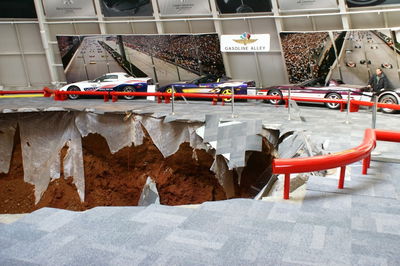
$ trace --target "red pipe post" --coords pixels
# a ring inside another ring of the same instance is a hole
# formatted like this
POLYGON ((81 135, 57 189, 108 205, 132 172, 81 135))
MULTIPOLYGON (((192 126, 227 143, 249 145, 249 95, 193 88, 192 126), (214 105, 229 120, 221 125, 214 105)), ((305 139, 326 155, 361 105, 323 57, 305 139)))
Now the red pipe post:
POLYGON ((340 176, 338 186, 339 189, 343 189, 344 188, 344 184, 345 176, 346 166, 342 166, 340 170, 340 176))
POLYGON ((284 181, 284 197, 282 197, 286 200, 289 199, 290 187, 290 173, 286 173, 288 174, 285 174, 284 181))

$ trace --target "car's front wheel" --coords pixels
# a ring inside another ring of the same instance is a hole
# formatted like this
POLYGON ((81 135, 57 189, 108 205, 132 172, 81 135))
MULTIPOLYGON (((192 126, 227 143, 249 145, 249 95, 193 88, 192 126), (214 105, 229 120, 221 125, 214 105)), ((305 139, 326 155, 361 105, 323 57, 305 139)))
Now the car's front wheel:
POLYGON ((281 98, 279 99, 272 99, 268 100, 269 102, 270 103, 275 105, 279 105, 283 103, 283 96, 281 91, 277 89, 273 89, 268 92, 268 96, 276 96, 281 98))
MULTIPOLYGON (((136 92, 136 91, 135 87, 131 86, 126 86, 123 90, 123 92, 136 92)), ((124 97, 123 95, 124 99, 129 100, 133 100, 135 97, 136 96, 128 95, 124 95, 124 97)))
MULTIPOLYGON (((176 92, 175 88, 173 91, 172 87, 168 87, 165 91, 167 93, 173 94, 172 93, 172 92, 176 93, 176 92)), ((172 96, 169 98, 172 99, 172 96)), ((176 99, 175 95, 174 98, 175 99, 176 99)))
MULTIPOLYGON (((389 104, 398 104, 397 98, 392 95, 383 95, 379 100, 380 103, 389 104)), ((392 113, 396 113, 396 110, 391 109, 387 108, 382 108, 382 112, 392 114, 392 113)))
MULTIPOLYGON (((74 100, 78 99, 79 97, 79 95, 75 94, 69 94, 68 97, 69 99, 74 100)), ((67 91, 82 91, 78 88, 80 87, 74 86, 72 86, 68 88, 67 91)))
MULTIPOLYGON (((232 96, 232 88, 226 88, 224 89, 219 93, 224 96, 232 96)), ((232 98, 231 97, 229 98, 223 98, 224 103, 225 102, 229 102, 228 103, 232 101, 232 98)))
MULTIPOLYGON (((341 95, 337 93, 330 93, 324 98, 332 100, 338 100, 342 99, 341 95)), ((330 109, 338 109, 340 107, 340 103, 325 103, 326 107, 328 107, 330 109)))

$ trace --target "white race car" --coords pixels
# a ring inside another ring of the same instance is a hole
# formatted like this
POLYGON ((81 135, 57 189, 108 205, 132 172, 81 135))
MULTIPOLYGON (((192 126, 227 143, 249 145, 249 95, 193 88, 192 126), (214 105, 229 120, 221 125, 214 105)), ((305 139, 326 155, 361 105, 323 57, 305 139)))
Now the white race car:
MULTIPOLYGON (((59 89, 61 91, 111 91, 134 92, 147 92, 147 86, 153 84, 153 80, 150 78, 135 78, 126 73, 122 72, 118 72, 114 73, 108 73, 97 78, 93 80, 84 81, 68 84, 59 89)), ((79 95, 71 94, 67 96, 73 100, 78 99, 79 95)), ((124 96, 125 99, 129 100, 134 99, 135 96, 124 96)))

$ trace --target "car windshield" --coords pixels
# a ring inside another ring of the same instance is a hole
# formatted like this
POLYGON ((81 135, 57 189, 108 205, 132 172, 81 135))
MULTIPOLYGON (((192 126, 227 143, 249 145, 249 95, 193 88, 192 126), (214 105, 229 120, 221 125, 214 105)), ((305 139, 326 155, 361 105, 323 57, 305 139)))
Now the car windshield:
POLYGON ((303 82, 299 84, 299 86, 306 87, 311 87, 322 86, 322 84, 316 79, 311 79, 313 80, 308 80, 303 82))
POLYGON ((101 76, 93 80, 93 82, 104 82, 106 80, 110 81, 111 80, 118 80, 118 75, 105 75, 101 76))
POLYGON ((104 76, 101 76, 93 80, 93 82, 102 82, 106 79, 106 75, 102 75, 104 76))
POLYGON ((191 81, 189 82, 194 84, 205 83, 209 83, 216 82, 217 78, 216 76, 212 75, 204 75, 206 76, 202 76, 191 81))

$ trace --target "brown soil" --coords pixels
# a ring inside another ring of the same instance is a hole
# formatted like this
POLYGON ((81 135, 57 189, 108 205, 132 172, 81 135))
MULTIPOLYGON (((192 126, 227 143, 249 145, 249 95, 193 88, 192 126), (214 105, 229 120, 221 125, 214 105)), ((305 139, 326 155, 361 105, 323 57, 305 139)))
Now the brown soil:
MULTIPOLYGON (((203 151, 196 150, 198 161, 192 159, 193 149, 186 143, 182 144, 178 152, 168 158, 164 158, 148 137, 144 140, 144 144, 137 147, 127 147, 112 155, 104 138, 96 134, 91 134, 83 139, 83 146, 85 181, 85 202, 81 203, 71 176, 65 179, 61 171, 61 178, 52 181, 38 204, 34 205, 34 186, 24 182, 23 178, 22 157, 19 135, 17 131, 10 170, 8 174, 0 174, 0 213, 23 213, 30 212, 43 207, 50 207, 74 210, 83 210, 97 206, 130 206, 137 205, 143 186, 148 176, 152 177, 156 182, 162 204, 175 205, 200 203, 205 201, 226 199, 225 193, 209 169, 212 163, 212 156, 203 151)), ((66 147, 61 151, 61 159, 65 155, 66 147)))
MULTIPOLYGON (((78 211, 87 209, 97 206, 137 206, 144 183, 149 175, 155 180, 160 197, 161 204, 171 205, 194 204, 210 201, 226 199, 225 193, 212 172, 209 170, 214 158, 203 150, 193 150, 188 143, 182 144, 178 152, 168 158, 164 158, 149 137, 145 138, 144 143, 136 147, 127 147, 112 155, 104 138, 96 134, 92 134, 82 139, 85 177, 85 202, 81 202, 71 176, 65 179, 61 171, 61 178, 52 181, 38 204, 34 205, 34 186, 23 181, 22 156, 18 130, 15 139, 13 155, 9 174, 0 174, 0 213, 23 213, 30 212, 43 207, 52 207, 78 211)), ((257 193, 251 187, 265 181, 265 172, 270 175, 271 153, 271 146, 265 141, 263 147, 263 152, 255 152, 249 157, 248 165, 243 171, 241 185, 236 187, 237 197, 250 197, 257 193)), ((61 152, 61 159, 63 159, 67 148, 65 147, 61 152)))
POLYGON ((205 201, 226 199, 225 193, 209 169, 213 160, 212 156, 203 151, 196 151, 198 160, 192 159, 193 149, 186 143, 182 144, 178 152, 165 159, 149 138, 145 138, 143 145, 135 147, 127 147, 112 155, 109 151, 106 141, 100 135, 92 134, 83 139, 86 188, 86 201, 89 207, 104 205, 108 206, 137 205, 144 183, 149 175, 155 180, 160 197, 161 204, 175 205, 201 203, 205 201))
POLYGON ((15 141, 11 164, 9 174, 0 174, 0 213, 22 213, 29 212, 34 210, 34 186, 30 184, 24 182, 23 177, 22 155, 20 142, 18 137, 15 141))

